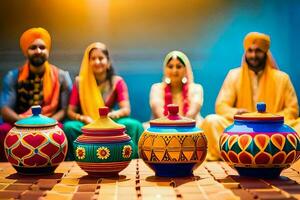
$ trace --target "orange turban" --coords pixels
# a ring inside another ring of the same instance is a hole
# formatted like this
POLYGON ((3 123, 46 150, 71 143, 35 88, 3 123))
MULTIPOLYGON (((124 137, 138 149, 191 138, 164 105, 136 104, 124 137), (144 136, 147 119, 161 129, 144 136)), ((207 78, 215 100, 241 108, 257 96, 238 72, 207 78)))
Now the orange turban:
POLYGON ((20 39, 20 46, 24 55, 28 54, 27 53, 27 50, 31 44, 33 42, 37 39, 41 39, 45 42, 46 46, 47 49, 50 50, 51 44, 51 39, 50 35, 46 29, 40 27, 38 28, 31 28, 25 31, 22 35, 20 39))
POLYGON ((267 35, 262 33, 256 32, 251 32, 247 34, 244 40, 244 49, 246 50, 253 44, 257 44, 260 49, 265 52, 267 52, 269 50, 270 46, 270 37, 267 35))

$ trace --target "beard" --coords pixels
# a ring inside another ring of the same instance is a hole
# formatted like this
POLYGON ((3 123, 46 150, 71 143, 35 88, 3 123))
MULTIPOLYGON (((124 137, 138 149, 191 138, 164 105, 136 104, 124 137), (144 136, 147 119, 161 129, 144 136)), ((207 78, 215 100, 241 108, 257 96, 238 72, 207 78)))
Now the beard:
POLYGON ((262 58, 250 58, 250 59, 246 57, 246 59, 245 57, 246 62, 251 69, 263 69, 265 66, 267 57, 266 55, 262 58), (252 62, 250 61, 256 61, 256 64, 255 64, 252 62))
POLYGON ((28 58, 31 65, 35 67, 38 67, 42 65, 47 61, 47 57, 46 54, 35 54, 28 57, 28 58))

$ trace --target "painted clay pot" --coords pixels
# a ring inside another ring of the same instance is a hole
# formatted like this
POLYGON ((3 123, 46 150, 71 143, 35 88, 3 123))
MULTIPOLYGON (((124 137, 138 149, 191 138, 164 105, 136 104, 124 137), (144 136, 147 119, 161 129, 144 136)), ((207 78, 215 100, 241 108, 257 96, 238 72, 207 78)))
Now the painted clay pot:
POLYGON ((296 132, 290 127, 284 123, 284 117, 282 116, 266 113, 266 103, 257 103, 257 112, 253 113, 247 113, 240 115, 235 115, 233 124, 226 128, 220 139, 220 146, 221 156, 228 164, 236 169, 240 175, 245 176, 263 177, 272 178, 278 177, 283 169, 287 168, 299 158, 300 152, 300 139, 296 132))
POLYGON ((31 175, 34 174, 46 174, 53 173, 57 166, 62 162, 63 162, 66 156, 68 145, 67 139, 63 131, 57 126, 58 122, 51 118, 41 115, 41 106, 32 106, 31 108, 33 115, 27 118, 22 119, 16 122, 14 127, 10 130, 5 139, 4 144, 5 152, 7 159, 17 171, 18 173, 31 175))
POLYGON ((99 113, 100 117, 94 122, 85 126, 81 129, 83 134, 78 137, 74 142, 74 152, 76 161, 79 166, 90 175, 95 176, 103 177, 112 176, 118 176, 118 173, 127 167, 132 159, 134 154, 133 149, 134 144, 129 136, 125 132, 125 126, 116 123, 108 117, 109 108, 105 107, 99 108, 99 113))
POLYGON ((197 168, 205 159, 207 152, 207 141, 203 131, 195 126, 195 120, 180 116, 178 114, 179 109, 177 105, 172 105, 168 105, 168 116, 150 121, 150 128, 144 131, 138 143, 139 151, 139 155, 150 168, 156 172, 156 176, 172 177, 189 176, 193 176, 193 170, 197 168))

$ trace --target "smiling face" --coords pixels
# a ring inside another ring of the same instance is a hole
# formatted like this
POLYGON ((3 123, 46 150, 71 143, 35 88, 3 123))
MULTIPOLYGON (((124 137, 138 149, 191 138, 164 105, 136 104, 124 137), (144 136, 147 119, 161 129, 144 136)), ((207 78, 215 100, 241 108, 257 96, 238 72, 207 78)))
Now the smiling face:
POLYGON ((252 44, 247 50, 245 54, 245 58, 248 65, 250 69, 256 72, 260 71, 260 70, 264 69, 266 61, 266 57, 267 57, 265 52, 260 49, 257 44, 252 44))
POLYGON ((108 69, 109 69, 110 65, 110 63, 107 57, 102 51, 101 49, 95 48, 90 51, 89 58, 89 64, 93 71, 95 75, 101 75, 106 74, 108 69))
POLYGON ((47 61, 49 56, 49 52, 44 41, 41 39, 37 39, 32 42, 27 51, 27 53, 28 59, 31 65, 35 67, 38 67, 42 65, 47 61))
POLYGON ((171 79, 171 83, 177 83, 182 81, 183 77, 187 76, 186 75, 186 68, 184 64, 177 58, 171 58, 167 64, 165 68, 165 76, 171 79))

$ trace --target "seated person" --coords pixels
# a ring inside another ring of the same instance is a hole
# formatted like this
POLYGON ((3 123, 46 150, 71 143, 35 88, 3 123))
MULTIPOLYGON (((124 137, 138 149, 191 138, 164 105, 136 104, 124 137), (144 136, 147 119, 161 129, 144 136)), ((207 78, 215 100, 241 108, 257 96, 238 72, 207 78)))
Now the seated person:
POLYGON ((219 150, 219 138, 225 128, 233 122, 233 118, 235 114, 240 114, 248 112, 256 112, 256 102, 265 102, 267 107, 267 112, 282 115, 284 116, 285 122, 293 127, 298 131, 300 130, 298 118, 299 110, 297 97, 293 86, 288 75, 278 69, 269 49, 270 47, 270 40, 269 36, 261 33, 253 32, 247 34, 244 40, 244 45, 245 53, 242 59, 242 63, 240 67, 230 70, 223 84, 216 101, 216 114, 208 115, 203 122, 202 127, 208 139, 208 160, 216 160, 220 159, 219 150))
POLYGON ((196 120, 198 127, 201 123, 203 118, 201 117, 200 112, 203 102, 203 89, 201 85, 194 83, 192 69, 189 60, 185 54, 179 51, 173 51, 166 55, 164 62, 164 72, 163 81, 160 83, 156 83, 152 85, 150 93, 150 105, 152 112, 153 118, 159 118, 168 115, 167 106, 169 104, 177 104, 179 107, 179 114, 196 120))
POLYGON ((104 44, 98 42, 89 45, 85 51, 81 65, 79 76, 75 80, 70 98, 68 110, 68 117, 73 121, 69 121, 64 124, 64 129, 68 139, 69 145, 69 153, 68 158, 74 161, 73 148, 73 142, 81 133, 81 127, 96 120, 99 116, 98 111, 99 107, 108 106, 111 110, 108 115, 117 122, 126 126, 127 133, 131 138, 135 145, 135 157, 137 157, 137 145, 139 138, 143 131, 142 124, 138 121, 128 117, 131 111, 127 86, 122 77, 115 75, 113 66, 112 65, 108 50, 104 44), (112 109, 117 105, 119 107, 116 111, 112 109))
POLYGON ((5 159, 3 145, 5 137, 8 132, 12 127, 13 123, 22 118, 31 114, 31 106, 36 105, 41 105, 42 109, 42 114, 60 121, 64 119, 68 103, 68 96, 72 86, 72 83, 68 72, 62 70, 53 65, 48 62, 49 53, 51 45, 51 38, 48 32, 42 28, 31 28, 23 33, 20 39, 20 44, 22 51, 26 58, 26 62, 22 67, 9 71, 5 76, 3 80, 0 103, 2 117, 4 122, 0 126, 0 160, 5 159))

